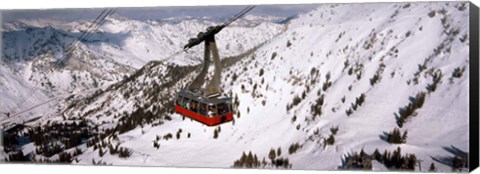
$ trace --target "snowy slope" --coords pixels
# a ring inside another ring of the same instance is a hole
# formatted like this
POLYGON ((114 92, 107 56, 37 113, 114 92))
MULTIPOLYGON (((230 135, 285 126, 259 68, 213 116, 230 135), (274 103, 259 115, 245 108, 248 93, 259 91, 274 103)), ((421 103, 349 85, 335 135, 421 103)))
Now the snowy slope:
MULTIPOLYGON (((223 87, 225 92, 239 102, 236 108, 235 121, 214 127, 208 127, 172 113, 173 97, 176 91, 186 86, 198 72, 199 66, 185 66, 183 59, 178 59, 168 62, 151 61, 129 77, 103 90, 90 94, 86 97, 74 96, 61 105, 61 116, 49 121, 65 122, 86 119, 101 137, 94 146, 82 144, 77 146, 83 153, 75 157, 73 164, 97 164, 170 166, 209 167, 231 167, 244 153, 253 152, 260 160, 269 158, 269 150, 281 148, 281 158, 287 158, 293 169, 338 169, 343 167, 344 157, 362 149, 368 154, 372 154, 375 149, 392 151, 401 146, 402 154, 415 154, 422 162, 422 172, 433 162, 439 171, 451 171, 448 160, 459 153, 468 152, 468 101, 469 69, 468 16, 468 3, 465 9, 462 2, 433 3, 394 3, 322 5, 310 12, 299 16, 285 25, 285 31, 262 45, 251 53, 231 58, 224 58, 225 63, 223 87), (397 121, 402 109, 412 101, 419 92, 425 92, 425 102, 401 126, 397 121), (395 128, 409 132, 405 144, 389 144, 383 137, 395 128), (107 144, 119 145, 131 150, 131 156, 126 159, 105 151, 107 144), (326 144, 325 140, 330 136, 332 127, 338 127, 333 144, 326 144), (302 146, 297 152, 290 154, 287 149, 296 142, 302 146), (362 94, 366 97, 362 104, 355 105, 362 94), (454 74, 461 68, 466 68, 460 76, 454 74), (218 138, 214 138, 214 134, 219 128, 218 138), (155 142, 159 144, 159 148, 154 147, 155 142), (169 133, 174 137, 167 138, 169 133)), ((222 57, 237 55, 248 49, 238 52, 229 52, 225 45, 233 40, 219 42, 222 57)), ((185 60, 201 58, 200 48, 184 55, 185 60)), ((374 170, 389 170, 380 163, 374 161, 374 170)), ((236 35, 227 29, 221 33, 228 37, 236 35)), ((25 145, 24 153, 34 152, 30 145, 25 145)), ((249 44, 250 48, 267 40, 259 40, 249 44)), ((104 28, 113 29, 113 22, 104 28)), ((39 123, 46 123, 47 119, 40 119, 39 123)), ((269 27, 265 23, 256 27, 269 27)))

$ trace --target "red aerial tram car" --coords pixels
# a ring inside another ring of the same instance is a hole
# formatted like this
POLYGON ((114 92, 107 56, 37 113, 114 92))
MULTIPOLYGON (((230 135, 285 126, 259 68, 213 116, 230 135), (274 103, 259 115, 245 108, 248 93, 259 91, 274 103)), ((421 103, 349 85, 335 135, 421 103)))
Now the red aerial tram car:
POLYGON ((196 97, 194 94, 191 94, 187 91, 181 91, 177 93, 175 105, 175 111, 178 113, 200 122, 208 126, 212 126, 224 123, 233 120, 233 113, 232 109, 231 98, 227 97, 209 98, 196 97))
POLYGON ((207 28, 206 32, 200 32, 196 38, 191 38, 184 47, 184 51, 202 43, 204 43, 204 53, 203 69, 189 86, 177 93, 175 101, 175 112, 200 122, 208 126, 211 126, 221 124, 233 120, 232 98, 222 96, 222 91, 220 87, 221 79, 222 65, 216 44, 215 35, 234 21, 241 17, 254 8, 256 6, 249 6, 231 18, 222 25, 212 26, 207 28), (211 61, 214 65, 214 72, 213 76, 209 81, 205 88, 201 87, 206 83, 206 75, 211 61))

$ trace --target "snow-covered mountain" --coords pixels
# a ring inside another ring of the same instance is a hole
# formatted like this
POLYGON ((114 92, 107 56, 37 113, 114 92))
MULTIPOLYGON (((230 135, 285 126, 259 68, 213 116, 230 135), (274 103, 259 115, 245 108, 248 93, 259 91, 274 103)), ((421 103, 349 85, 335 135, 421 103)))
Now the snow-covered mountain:
MULTIPOLYGON (((138 21, 116 15, 108 18, 99 30, 86 40, 72 45, 81 35, 93 25, 89 22, 84 21, 67 23, 60 23, 56 21, 49 21, 45 19, 13 22, 4 24, 2 35, 3 42, 2 55, 1 94, 4 99, 0 107, 3 113, 9 112, 16 113, 54 97, 105 87, 124 78, 143 66, 149 61, 156 60, 162 60, 182 48, 191 37, 195 37, 197 33, 216 23, 206 20, 195 19, 174 23, 151 21, 138 21), (64 55, 73 49, 70 56, 64 55)), ((241 53, 271 38, 282 30, 281 25, 268 21, 253 26, 249 23, 237 24, 230 27, 219 35, 217 40, 221 51, 220 54, 227 56, 241 53)), ((167 61, 183 65, 197 64, 202 60, 201 55, 203 45, 192 49, 187 54, 183 54, 167 61)), ((43 105, 41 108, 31 111, 29 115, 43 114, 48 107, 43 105)), ((256 22, 270 18, 251 17, 251 20, 243 20, 256 22)), ((55 107, 56 103, 51 103, 51 107, 55 107)))
POLYGON ((355 169, 428 171, 433 163, 435 171, 452 171, 452 165, 463 170, 468 150, 468 136, 469 36, 468 3, 464 2, 325 4, 308 13, 299 15, 285 24, 261 23, 255 26, 224 29, 217 38, 232 38, 218 41, 224 65, 222 88, 235 99, 235 121, 213 127, 208 127, 174 113, 172 107, 175 93, 187 85, 200 70, 201 46, 177 59, 163 61, 157 56, 171 54, 187 40, 206 26, 191 20, 172 25, 124 20, 118 17, 112 18, 101 30, 107 33, 128 33, 122 46, 111 46, 119 43, 121 36, 98 36, 84 47, 96 55, 106 53, 100 58, 128 66, 133 73, 103 89, 81 95, 72 95, 58 104, 59 111, 31 122, 30 141, 21 145, 22 154, 31 154, 34 161, 49 160, 79 164, 135 165, 209 167, 250 167, 308 169, 355 169), (167 31, 166 37, 154 37, 153 32, 157 35, 167 31), (48 135, 50 141, 45 142, 39 135, 48 135), (67 136, 60 132, 73 132, 67 136))

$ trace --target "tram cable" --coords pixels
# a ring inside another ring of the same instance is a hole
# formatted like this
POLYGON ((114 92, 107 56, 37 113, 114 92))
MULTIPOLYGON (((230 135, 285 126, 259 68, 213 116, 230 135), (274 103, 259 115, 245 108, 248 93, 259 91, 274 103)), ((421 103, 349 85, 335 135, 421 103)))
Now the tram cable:
MULTIPOLYGON (((90 25, 82 34, 78 40, 71 44, 72 49, 67 50, 67 56, 79 47, 75 43, 87 41, 100 26, 104 23, 106 18, 114 13, 115 13, 116 9, 110 9, 107 13, 105 8, 100 14, 91 24, 95 24, 92 31, 88 32, 89 29, 93 27, 90 25)), ((51 98, 46 101, 40 103, 30 107, 28 109, 22 110, 11 115, 9 118, 15 117, 20 115, 28 111, 44 105, 52 101, 63 99, 77 94, 73 93, 75 94, 66 95, 63 97, 58 97, 51 98)), ((249 6, 244 9, 229 19, 221 25, 220 25, 222 29, 235 21, 253 9, 256 6, 249 6)), ((167 61, 187 51, 189 49, 181 49, 161 60, 162 62, 167 61)), ((55 66, 59 66, 65 59, 56 62, 55 66)), ((90 89, 95 91, 101 87, 90 89)), ((25 101, 25 97, 22 101, 22 106, 25 101)), ((33 86, 29 92, 34 91, 33 86)), ((8 119, 6 117, 3 121, 8 119)), ((86 91, 81 91, 84 92, 86 91)), ((17 108, 18 110, 18 105, 17 108)))

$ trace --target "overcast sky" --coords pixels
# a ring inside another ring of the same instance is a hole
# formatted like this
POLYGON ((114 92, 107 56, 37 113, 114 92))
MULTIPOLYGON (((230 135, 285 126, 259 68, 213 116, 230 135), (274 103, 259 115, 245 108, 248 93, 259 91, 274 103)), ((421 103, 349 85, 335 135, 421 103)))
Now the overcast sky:
MULTIPOLYGON (((159 19, 178 16, 215 17, 227 18, 237 13, 247 6, 194 6, 192 7, 147 7, 125 8, 117 8, 116 14, 135 19, 159 19)), ((46 9, 38 10, 1 10, 2 14, 3 22, 8 22, 20 19, 52 19, 64 21, 70 21, 82 19, 85 20, 93 20, 100 14, 103 9, 97 9, 54 9, 44 10, 46 9)), ((260 15, 271 15, 285 17, 292 16, 301 13, 307 12, 318 6, 314 4, 303 4, 299 5, 263 5, 255 7, 249 14, 260 15)))

